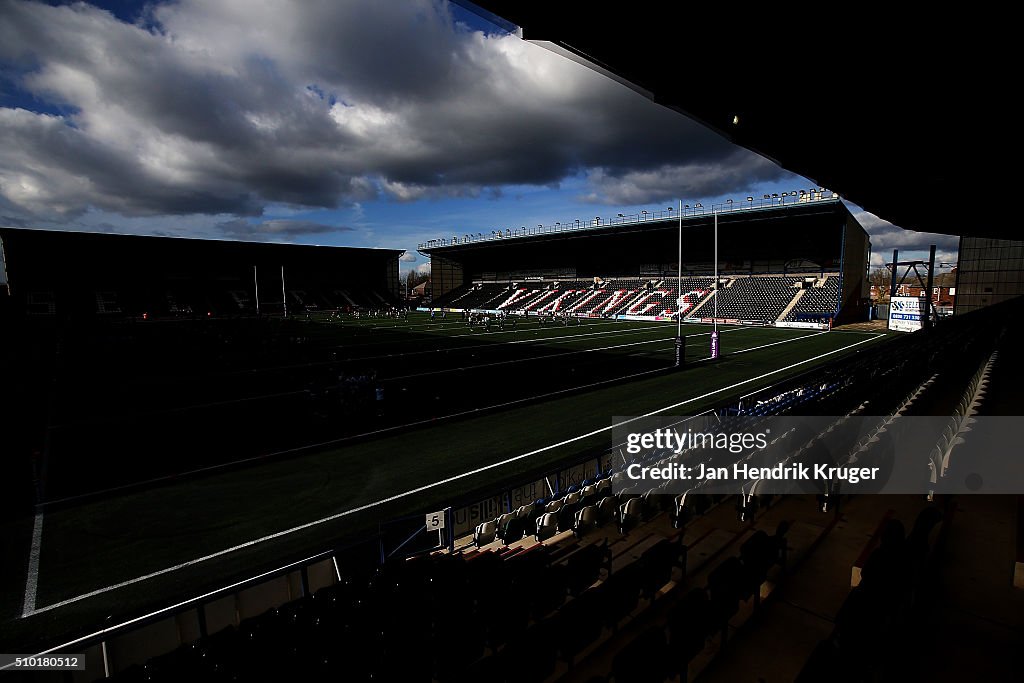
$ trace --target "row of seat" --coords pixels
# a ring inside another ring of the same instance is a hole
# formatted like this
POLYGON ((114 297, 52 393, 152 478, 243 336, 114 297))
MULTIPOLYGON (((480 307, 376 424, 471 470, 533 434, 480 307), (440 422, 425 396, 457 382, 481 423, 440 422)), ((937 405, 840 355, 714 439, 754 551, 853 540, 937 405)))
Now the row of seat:
POLYGON ((537 540, 545 540, 561 531, 573 530, 577 537, 581 537, 589 530, 602 525, 614 516, 615 499, 611 495, 612 481, 607 477, 594 482, 587 481, 577 490, 571 490, 562 497, 554 497, 548 500, 540 500, 481 523, 474 529, 473 542, 478 547, 491 543, 496 539, 501 539, 505 545, 519 540, 530 533, 534 534, 537 540))
MULTIPOLYGON (((141 296, 138 291, 123 291, 108 289, 92 292, 91 308, 86 304, 87 298, 78 293, 72 298, 66 294, 49 291, 31 292, 26 297, 26 312, 33 315, 97 314, 107 316, 143 316, 147 319, 166 318, 200 318, 220 316, 254 315, 256 311, 256 297, 248 282, 232 284, 197 283, 187 289, 160 291, 141 296)), ((378 306, 385 302, 393 304, 398 302, 392 295, 361 286, 335 287, 322 283, 308 283, 287 289, 285 293, 289 312, 378 306)), ((283 310, 278 300, 276 313, 283 310)), ((264 304, 265 311, 273 304, 264 304)))
POLYGON ((799 290, 793 287, 796 281, 792 278, 767 277, 760 278, 756 277, 737 278, 731 286, 720 288, 716 295, 718 317, 752 321, 771 322, 777 320, 799 290))
POLYGON ((783 319, 787 321, 797 320, 801 315, 826 313, 839 311, 840 301, 839 278, 835 276, 829 276, 822 287, 812 287, 805 290, 802 296, 783 319))
MULTIPOLYGON (((557 655, 570 661, 605 627, 613 628, 636 608, 639 597, 649 599, 670 580, 673 567, 685 567, 685 547, 666 538, 646 550, 638 561, 608 575, 595 587, 600 572, 611 570, 607 544, 573 547, 567 555, 557 548, 501 548, 499 552, 477 551, 461 556, 432 557, 385 565, 365 579, 350 579, 194 643, 118 675, 115 680, 266 680, 266 676, 314 678, 344 675, 347 680, 464 680, 467 662, 477 662, 467 670, 473 675, 492 666, 514 675, 513 680, 543 680, 557 655), (545 641, 538 653, 537 638, 545 641), (480 659, 485 647, 491 654, 480 659), (435 643, 430 648, 416 643, 435 643)), ((783 553, 785 528, 781 528, 773 539, 757 533, 741 549, 740 568, 720 569, 709 581, 707 603, 715 609, 694 608, 689 617, 706 623, 700 627, 679 625, 673 642, 681 642, 683 631, 709 635, 729 608, 731 598, 748 599, 752 586, 783 553)), ((596 481, 555 501, 560 509, 608 491, 596 481)), ((609 494, 600 500, 615 500, 627 513, 641 515, 640 508, 663 499, 629 497, 622 502, 609 494)), ((624 677, 634 667, 622 663, 624 677)))
POLYGON ((543 620, 573 595, 581 594, 597 580, 602 567, 608 569, 610 559, 606 543, 565 549, 538 547, 419 557, 409 561, 389 563, 360 578, 346 577, 343 581, 194 642, 115 675, 114 681, 179 681, 189 679, 224 681, 307 680, 327 676, 355 680, 389 680, 422 681, 453 679, 486 649, 513 648, 532 621, 543 620))
MULTIPOLYGON (((742 544, 739 557, 726 558, 709 574, 706 586, 692 588, 672 610, 665 626, 651 626, 620 650, 612 659, 611 678, 615 683, 648 683, 680 675, 684 681, 688 664, 705 648, 709 639, 719 632, 726 639, 729 621, 737 612, 741 602, 753 600, 755 607, 759 604, 761 587, 773 566, 785 563, 786 533, 788 526, 781 524, 774 537, 758 530, 742 544)), ((640 599, 652 600, 659 587, 668 583, 673 565, 685 566, 685 546, 681 546, 683 557, 671 541, 664 539, 643 553, 639 561, 566 604, 552 619, 534 624, 525 638, 534 645, 528 652, 512 644, 507 648, 477 662, 457 680, 474 681, 486 680, 502 683, 543 681, 553 673, 558 657, 572 666, 583 651, 600 638, 605 629, 616 630, 622 619, 637 609, 640 599)), ((589 680, 602 682, 609 679, 600 676, 589 680)))
POLYGON ((640 600, 653 601, 658 590, 671 580, 673 568, 679 567, 685 570, 685 548, 679 540, 662 539, 643 552, 637 560, 607 575, 604 581, 587 587, 549 616, 534 623, 519 638, 511 639, 508 644, 477 661, 452 679, 458 681, 484 681, 530 683, 543 681, 552 674, 559 658, 573 666, 581 653, 607 629, 615 631, 625 618, 637 609, 640 600))
MULTIPOLYGON (((541 310, 558 300, 558 311, 581 315, 675 315, 676 299, 682 294, 692 293, 685 305, 684 315, 692 315, 714 288, 714 278, 709 276, 689 276, 680 280, 672 278, 663 279, 621 278, 608 280, 595 284, 585 280, 576 282, 536 282, 518 283, 514 288, 508 283, 477 283, 464 286, 437 300, 434 305, 463 308, 500 308, 509 312, 529 312, 541 310), (595 297, 595 291, 603 292, 595 297)), ((799 282, 792 277, 751 276, 731 279, 731 285, 720 287, 717 296, 718 315, 723 318, 767 322, 775 321, 800 290, 794 286, 799 282)), ((829 277, 826 286, 807 290, 794 309, 801 313, 834 314, 838 309, 838 277, 829 277)), ((712 313, 701 310, 699 316, 708 317, 712 313)), ((795 313, 790 312, 786 319, 793 319, 795 313)))

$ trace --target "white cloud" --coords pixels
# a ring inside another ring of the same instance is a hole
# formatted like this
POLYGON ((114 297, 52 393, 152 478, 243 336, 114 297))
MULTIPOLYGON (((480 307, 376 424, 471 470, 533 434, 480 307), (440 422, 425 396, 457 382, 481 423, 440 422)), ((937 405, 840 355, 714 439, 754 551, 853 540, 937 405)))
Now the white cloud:
POLYGON ((553 185, 582 172, 590 181, 589 201, 617 204, 743 188, 782 172, 758 156, 736 148, 691 121, 582 66, 513 36, 474 33, 454 25, 448 5, 436 1, 314 0, 297 5, 281 0, 183 1, 151 7, 144 24, 130 25, 97 8, 82 4, 54 7, 36 2, 10 0, 0 16, 0 63, 22 90, 67 112, 59 115, 0 108, 0 219, 69 221, 91 210, 134 216, 206 214, 257 217, 268 206, 335 208, 385 196, 402 201, 495 194, 505 185, 553 185))
POLYGON ((868 233, 871 241, 871 267, 882 267, 892 261, 892 251, 897 248, 900 252, 900 261, 911 260, 926 260, 931 245, 936 245, 936 262, 956 263, 959 245, 959 237, 951 235, 919 232, 903 229, 871 213, 851 207, 855 217, 868 233))

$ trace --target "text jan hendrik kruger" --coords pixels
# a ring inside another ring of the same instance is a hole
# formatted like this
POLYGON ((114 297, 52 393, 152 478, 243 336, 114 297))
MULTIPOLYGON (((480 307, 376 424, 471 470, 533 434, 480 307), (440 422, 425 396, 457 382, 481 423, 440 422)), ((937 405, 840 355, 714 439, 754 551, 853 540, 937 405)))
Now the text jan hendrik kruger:
POLYGON ((751 466, 745 463, 734 463, 731 468, 723 467, 714 467, 699 463, 694 467, 678 464, 655 466, 645 466, 635 463, 627 466, 626 475, 633 480, 692 480, 745 481, 760 479, 779 481, 815 480, 842 480, 852 484, 878 479, 879 467, 840 467, 823 464, 816 464, 812 467, 803 463, 778 464, 768 467, 751 466))
MULTIPOLYGON (((734 463, 731 468, 715 467, 698 462, 693 466, 678 463, 655 465, 630 464, 626 470, 627 477, 633 480, 731 480, 744 481, 754 479, 786 481, 817 479, 822 480, 844 480, 851 484, 878 478, 879 467, 858 467, 817 464, 812 465, 794 462, 765 467, 759 467, 740 462, 734 463)), ((678 454, 686 450, 708 449, 725 450, 735 454, 754 449, 766 449, 769 431, 758 433, 744 433, 678 432, 671 429, 662 428, 652 432, 630 433, 625 444, 627 453, 635 455, 646 449, 671 450, 678 454)))

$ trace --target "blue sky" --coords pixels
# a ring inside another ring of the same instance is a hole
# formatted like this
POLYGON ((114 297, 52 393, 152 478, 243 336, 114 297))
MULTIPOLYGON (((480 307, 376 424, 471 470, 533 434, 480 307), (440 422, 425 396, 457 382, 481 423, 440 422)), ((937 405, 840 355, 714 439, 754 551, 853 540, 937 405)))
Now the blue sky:
MULTIPOLYGON (((311 0, 305 3, 183 0, 172 3, 109 2, 91 4, 10 0, 0 5, 0 225, 408 249, 403 269, 425 266, 413 252, 418 243, 437 237, 662 209, 679 201, 712 203, 814 186, 593 71, 505 31, 458 6, 438 0, 311 0)), ((909 233, 851 206, 872 236, 876 264, 896 246, 909 256, 938 242, 940 260, 955 261, 956 237, 909 233)))

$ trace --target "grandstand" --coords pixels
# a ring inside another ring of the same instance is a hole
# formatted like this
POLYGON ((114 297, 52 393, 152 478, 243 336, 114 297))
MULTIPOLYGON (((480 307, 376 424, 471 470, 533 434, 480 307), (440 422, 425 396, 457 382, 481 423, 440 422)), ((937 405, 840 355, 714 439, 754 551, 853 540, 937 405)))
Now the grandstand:
POLYGON ((433 307, 493 311, 524 315, 561 313, 577 317, 626 317, 632 319, 673 319, 681 313, 685 321, 706 321, 713 317, 711 299, 717 299, 718 316, 722 321, 784 326, 826 321, 840 323, 866 319, 868 296, 866 276, 871 246, 863 229, 837 197, 812 190, 781 201, 771 199, 740 205, 684 208, 682 217, 666 211, 582 224, 576 222, 443 238, 420 244, 420 251, 431 258, 435 297, 433 307), (718 212, 720 244, 717 288, 714 281, 712 221, 718 212), (682 232, 683 264, 671 261, 682 232), (516 263, 542 264, 546 267, 523 270, 516 263), (681 295, 685 298, 681 312, 676 303, 681 295))
POLYGON ((398 302, 398 251, 248 242, 1 228, 0 239, 4 278, 8 296, 0 301, 6 315, 41 319, 144 318, 153 320, 204 317, 237 317, 377 307, 398 302))

